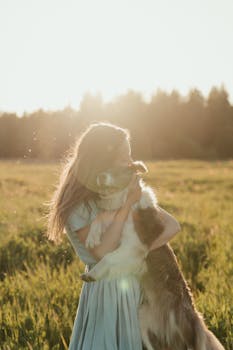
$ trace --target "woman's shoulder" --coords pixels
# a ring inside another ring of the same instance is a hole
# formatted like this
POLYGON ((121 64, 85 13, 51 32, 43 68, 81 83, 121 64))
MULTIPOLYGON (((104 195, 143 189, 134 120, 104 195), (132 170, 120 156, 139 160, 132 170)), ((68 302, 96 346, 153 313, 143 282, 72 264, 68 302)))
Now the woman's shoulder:
POLYGON ((91 200, 87 202, 90 204, 91 211, 89 211, 85 203, 81 202, 74 206, 69 215, 65 225, 65 229, 68 237, 76 253, 85 264, 89 264, 96 263, 96 261, 86 249, 85 245, 80 241, 76 231, 82 228, 91 223, 97 214, 97 209, 94 202, 91 200))
POLYGON ((73 230, 80 226, 80 227, 90 223, 96 216, 98 212, 98 209, 94 200, 93 199, 89 199, 86 204, 84 201, 83 201, 74 206, 69 215, 67 221, 68 226, 73 230))
POLYGON ((94 212, 98 211, 98 208, 94 199, 88 199, 87 202, 85 202, 83 201, 74 206, 73 211, 72 209, 71 214, 74 213, 78 214, 85 218, 91 217, 90 216, 92 212, 94 212))

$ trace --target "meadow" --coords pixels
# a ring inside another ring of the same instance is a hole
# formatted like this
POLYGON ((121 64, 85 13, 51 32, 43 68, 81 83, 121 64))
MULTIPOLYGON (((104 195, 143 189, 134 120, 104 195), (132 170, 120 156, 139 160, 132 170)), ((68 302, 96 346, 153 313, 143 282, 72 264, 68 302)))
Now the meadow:
MULTIPOLYGON (((67 349, 78 304, 82 282, 79 277, 85 266, 75 254, 66 236, 61 245, 56 246, 47 240, 44 236, 46 222, 44 217, 45 209, 44 202, 50 199, 59 175, 60 163, 48 163, 2 160, 0 166, 0 349, 5 350, 50 350, 67 349)), ((233 350, 233 199, 233 161, 170 160, 172 161, 146 161, 149 172, 143 176, 146 182, 153 187, 157 194, 160 205, 177 218, 183 228, 170 242, 185 277, 193 293, 197 309, 202 313, 206 323, 228 350, 233 350)))

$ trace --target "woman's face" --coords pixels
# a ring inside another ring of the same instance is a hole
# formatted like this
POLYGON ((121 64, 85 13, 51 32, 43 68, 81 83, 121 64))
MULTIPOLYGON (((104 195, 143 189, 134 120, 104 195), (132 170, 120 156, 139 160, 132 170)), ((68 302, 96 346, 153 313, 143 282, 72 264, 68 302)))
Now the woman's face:
MULTIPOLYGON (((131 169, 127 169, 128 166, 133 163, 133 159, 131 157, 131 150, 129 142, 125 139, 119 147, 117 151, 117 153, 116 157, 111 166, 108 170, 112 180, 111 182, 111 186, 106 186, 108 187, 107 189, 101 188, 101 195, 105 196, 114 193, 125 190, 127 185, 129 184, 130 179, 132 175, 132 171, 131 169), (120 167, 126 167, 125 172, 124 169, 120 169, 120 167)), ((104 179, 106 180, 106 173, 104 179)), ((107 169, 106 172, 107 174, 107 169)), ((101 182, 101 177, 100 180, 101 182)), ((103 187, 105 186, 104 184, 103 187)))
POLYGON ((125 139, 121 145, 118 150, 118 155, 116 159, 115 160, 114 165, 119 166, 125 166, 130 165, 133 161, 133 160, 131 156, 131 148, 129 143, 127 139, 125 139))

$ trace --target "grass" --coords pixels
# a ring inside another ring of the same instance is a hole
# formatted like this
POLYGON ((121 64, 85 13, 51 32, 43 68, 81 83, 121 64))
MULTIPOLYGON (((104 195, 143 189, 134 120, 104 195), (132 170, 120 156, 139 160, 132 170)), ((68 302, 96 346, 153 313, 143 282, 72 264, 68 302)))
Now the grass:
MULTIPOLYGON (((84 265, 77 257, 66 236, 62 245, 56 247, 44 238, 45 222, 43 215, 45 211, 43 203, 50 199, 59 173, 59 165, 55 163, 47 163, 16 161, 0 161, 0 336, 0 348, 4 350, 21 350, 25 349, 46 350, 68 349, 69 340, 78 304, 81 285, 79 275, 84 269, 84 265)), ((232 199, 233 185, 233 161, 215 161, 178 160, 168 161, 145 162, 149 171, 143 178, 156 191, 160 205, 174 215, 181 224, 182 229, 170 242, 175 252, 182 271, 192 290, 197 308, 202 313, 206 323, 228 350, 233 350, 233 263, 232 259, 233 245, 233 227, 232 223, 233 203, 232 199)))

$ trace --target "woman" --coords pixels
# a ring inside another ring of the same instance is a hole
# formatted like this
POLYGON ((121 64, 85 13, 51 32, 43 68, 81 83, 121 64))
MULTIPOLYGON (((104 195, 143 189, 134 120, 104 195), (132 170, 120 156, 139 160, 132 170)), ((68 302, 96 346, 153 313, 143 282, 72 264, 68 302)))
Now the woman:
MULTIPOLYGON (((128 197, 124 205, 119 210, 104 211, 97 206, 96 200, 100 198, 95 185, 95 178, 98 173, 114 165, 129 165, 132 161, 130 143, 130 134, 128 130, 107 122, 96 122, 88 126, 75 143, 66 161, 56 190, 50 204, 50 210, 48 218, 48 238, 56 243, 62 242, 62 233, 66 233, 76 253, 85 265, 86 272, 107 253, 116 249, 119 244, 123 227, 130 211, 132 204, 139 200, 141 193, 137 175, 133 175, 129 188, 128 197), (104 220, 107 228, 102 235, 101 243, 93 248, 85 248, 85 241, 93 220, 104 220)), ((141 300, 141 291, 140 284, 134 275, 123 278, 116 278, 112 280, 102 280, 90 283, 83 283, 68 350, 143 350, 137 310, 141 300)), ((164 210, 162 210, 165 222, 165 230, 159 238, 153 242, 150 249, 158 248, 174 236, 180 229, 178 222, 164 210)))

